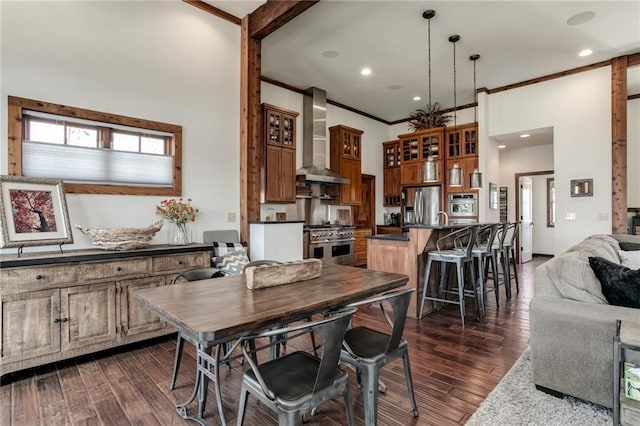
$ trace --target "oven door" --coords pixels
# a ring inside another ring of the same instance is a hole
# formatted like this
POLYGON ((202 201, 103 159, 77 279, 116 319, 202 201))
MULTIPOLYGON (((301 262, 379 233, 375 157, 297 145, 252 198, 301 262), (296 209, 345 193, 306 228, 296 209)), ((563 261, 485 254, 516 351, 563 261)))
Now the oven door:
POLYGON ((353 265, 354 239, 346 239, 344 240, 312 242, 309 243, 309 257, 319 259, 325 264, 353 265))
POLYGON ((475 201, 469 200, 457 200, 455 201, 450 201, 449 210, 449 216, 477 216, 477 205, 475 201))

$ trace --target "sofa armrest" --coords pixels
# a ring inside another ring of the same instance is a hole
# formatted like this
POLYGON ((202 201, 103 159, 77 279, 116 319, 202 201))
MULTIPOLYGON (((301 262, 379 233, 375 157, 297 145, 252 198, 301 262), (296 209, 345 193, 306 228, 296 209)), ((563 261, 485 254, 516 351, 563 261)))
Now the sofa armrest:
POLYGON ((640 310, 608 305, 594 304, 550 297, 533 297, 530 306, 530 342, 533 377, 534 383, 551 389, 608 407, 612 407, 613 389, 613 340, 616 330, 616 319, 640 322, 640 310))

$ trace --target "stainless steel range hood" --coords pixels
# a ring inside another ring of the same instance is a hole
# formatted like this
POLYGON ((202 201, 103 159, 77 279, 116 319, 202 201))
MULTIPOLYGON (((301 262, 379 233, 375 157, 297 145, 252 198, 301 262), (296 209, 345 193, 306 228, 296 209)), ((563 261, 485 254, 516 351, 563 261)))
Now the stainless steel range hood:
POLYGON ((350 180, 331 170, 326 167, 326 147, 327 143, 326 132, 326 91, 312 87, 304 92, 303 114, 303 167, 296 171, 297 179, 309 182, 316 182, 328 184, 348 184, 350 180))

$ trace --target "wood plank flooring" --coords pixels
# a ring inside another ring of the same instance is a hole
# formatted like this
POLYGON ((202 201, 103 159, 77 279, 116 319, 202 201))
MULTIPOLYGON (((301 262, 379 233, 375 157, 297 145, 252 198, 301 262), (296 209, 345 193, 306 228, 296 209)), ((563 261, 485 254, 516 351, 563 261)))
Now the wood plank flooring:
MULTIPOLYGON (((458 308, 455 304, 420 320, 407 319, 404 338, 408 341, 415 393, 420 416, 412 418, 401 361, 396 361, 383 369, 381 377, 389 390, 379 398, 379 425, 463 425, 529 345, 529 304, 533 291, 533 271, 547 258, 534 258, 533 262, 519 266, 520 292, 509 300, 504 297, 504 287, 500 288, 500 309, 496 308, 494 296, 489 294, 487 316, 479 321, 470 309, 466 329, 461 329, 458 308)), ((175 413, 175 404, 187 398, 191 391, 195 373, 195 353, 187 343, 175 391, 167 391, 172 369, 175 340, 167 338, 139 344, 119 351, 72 360, 6 377, 0 387, 0 424, 4 426, 15 425, 173 425, 188 424, 175 413)), ((235 424, 241 377, 243 368, 236 363, 232 369, 220 368, 226 419, 229 424, 235 424)), ((343 402, 338 399, 320 406, 317 415, 307 420, 309 425, 346 425, 343 402)), ((277 416, 250 396, 245 425, 277 424, 277 416)), ((379 308, 360 308, 354 318, 354 324, 381 327, 386 324, 379 308)), ((356 424, 364 424, 362 397, 356 386, 353 371, 349 371, 356 424)), ((211 424, 221 424, 216 410, 214 390, 211 386, 205 417, 211 424)), ((288 351, 308 346, 308 339, 303 337, 289 345, 288 351)))

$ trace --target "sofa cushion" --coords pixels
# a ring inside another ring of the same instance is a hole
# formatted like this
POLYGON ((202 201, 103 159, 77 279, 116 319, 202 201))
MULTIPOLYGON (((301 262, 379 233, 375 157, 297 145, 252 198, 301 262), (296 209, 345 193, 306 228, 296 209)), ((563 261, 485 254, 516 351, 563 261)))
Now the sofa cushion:
POLYGON ((640 308, 640 269, 634 270, 599 257, 589 257, 589 263, 595 274, 601 283, 603 292, 606 298, 611 305, 634 308, 640 308))
POLYGON ((588 263, 588 258, 590 255, 586 250, 567 252, 549 261, 547 266, 549 269, 549 275, 553 281, 556 288, 565 299, 569 299, 587 303, 607 304, 607 300, 602 293, 601 285, 588 263))
POLYGON ((224 256, 224 255, 233 251, 238 251, 236 250, 245 251, 247 246, 246 242, 219 242, 215 241, 211 244, 213 245, 213 253, 214 257, 224 256))
POLYGON ((640 269, 640 250, 634 251, 627 251, 621 250, 618 252, 621 261, 621 265, 625 266, 631 269, 640 269))
POLYGON ((246 254, 246 249, 236 250, 225 254, 225 255, 213 258, 214 266, 218 268, 223 271, 227 275, 238 275, 242 274, 245 267, 249 264, 249 260, 246 254))

